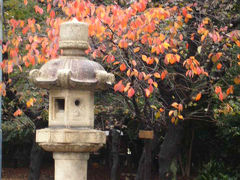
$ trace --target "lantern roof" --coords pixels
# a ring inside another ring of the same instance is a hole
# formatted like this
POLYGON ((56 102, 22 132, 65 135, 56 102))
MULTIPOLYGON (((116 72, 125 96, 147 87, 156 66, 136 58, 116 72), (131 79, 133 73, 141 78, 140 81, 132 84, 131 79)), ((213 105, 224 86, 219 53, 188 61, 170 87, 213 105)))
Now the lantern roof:
POLYGON ((63 53, 59 58, 55 59, 49 61, 45 64, 39 69, 35 69, 30 72, 30 78, 33 82, 37 86, 41 88, 52 89, 64 88, 69 89, 86 89, 90 90, 105 89, 114 82, 114 75, 106 72, 102 66, 98 63, 87 59, 84 52, 88 47, 88 25, 75 19, 71 20, 73 21, 62 23, 60 26, 60 35, 59 46, 63 53))

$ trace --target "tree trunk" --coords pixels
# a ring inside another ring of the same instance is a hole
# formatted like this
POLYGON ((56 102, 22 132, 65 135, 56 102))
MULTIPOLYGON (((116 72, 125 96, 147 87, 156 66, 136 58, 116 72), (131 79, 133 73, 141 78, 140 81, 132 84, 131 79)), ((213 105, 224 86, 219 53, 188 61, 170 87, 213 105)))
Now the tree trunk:
POLYGON ((118 178, 119 177, 117 171, 118 173, 119 159, 119 150, 120 136, 120 132, 119 134, 118 130, 114 129, 112 131, 111 129, 112 143, 111 153, 112 155, 112 161, 111 176, 111 180, 117 180, 118 178))
POLYGON ((42 161, 44 154, 44 152, 38 145, 35 141, 35 139, 32 146, 32 147, 30 159, 30 170, 28 180, 39 180, 40 176, 40 172, 42 161))
POLYGON ((140 159, 138 168, 136 178, 136 180, 150 180, 151 178, 151 171, 152 157, 151 152, 152 154, 152 140, 145 140, 144 144, 144 148, 140 159))
POLYGON ((184 129, 182 123, 178 123, 177 125, 170 123, 168 127, 168 129, 163 142, 160 149, 159 158, 159 179, 162 180, 170 180, 173 178, 173 174, 170 170, 170 166, 172 163, 172 162, 177 156, 179 152, 183 135, 184 131, 183 132, 184 129))

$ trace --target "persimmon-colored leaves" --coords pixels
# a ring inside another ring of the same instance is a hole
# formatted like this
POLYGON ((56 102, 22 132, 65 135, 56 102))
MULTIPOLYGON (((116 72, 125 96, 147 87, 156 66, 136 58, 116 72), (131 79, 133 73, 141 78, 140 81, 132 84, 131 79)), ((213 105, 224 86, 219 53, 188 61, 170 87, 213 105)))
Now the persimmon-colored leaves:
POLYGON ((154 76, 157 78, 161 78, 161 76, 157 71, 155 74, 154 72, 154 76))
POLYGON ((135 90, 131 87, 128 91, 128 97, 130 97, 130 98, 135 94, 135 90))
POLYGON ((139 52, 140 48, 141 47, 137 47, 135 48, 134 49, 134 53, 135 53, 139 52))
POLYGON ((120 69, 121 71, 125 71, 126 69, 126 65, 124 63, 120 65, 120 69))
POLYGON ((240 76, 238 76, 234 78, 234 83, 238 85, 240 84, 240 76))
POLYGON ((24 5, 26 6, 28 4, 28 0, 24 0, 24 5))
POLYGON ((216 86, 215 88, 215 92, 218 96, 221 101, 223 101, 223 97, 222 88, 220 86, 216 86))
POLYGON ((216 53, 216 54, 212 56, 212 61, 215 63, 219 60, 222 55, 222 52, 220 52, 216 53))
POLYGON ((116 85, 115 83, 114 90, 115 91, 123 92, 125 87, 124 86, 122 83, 122 80, 120 80, 116 85))
POLYGON ((35 7, 34 5, 35 12, 41 14, 43 14, 43 9, 36 5, 35 7))
POLYGON ((28 108, 32 106, 33 106, 33 105, 36 101, 36 99, 34 98, 30 98, 26 103, 26 104, 28 108))
POLYGON ((197 94, 195 98, 195 101, 199 101, 201 99, 202 95, 201 91, 200 93, 197 94))
POLYGON ((232 85, 227 89, 226 93, 227 95, 232 94, 233 94, 234 90, 234 87, 232 85))
POLYGON ((18 116, 22 115, 22 111, 19 109, 15 111, 13 115, 16 117, 17 116, 18 116))

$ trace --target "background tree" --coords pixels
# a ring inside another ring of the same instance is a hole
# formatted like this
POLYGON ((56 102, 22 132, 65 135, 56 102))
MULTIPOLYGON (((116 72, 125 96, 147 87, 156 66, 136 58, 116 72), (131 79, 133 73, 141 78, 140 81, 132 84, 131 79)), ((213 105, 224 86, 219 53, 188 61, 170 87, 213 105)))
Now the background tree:
MULTIPOLYGON (((238 12, 238 6, 237 1, 219 3, 218 1, 195 1, 191 2, 167 1, 162 4, 149 2, 145 0, 141 0, 119 5, 115 3, 104 5, 99 3, 95 4, 88 1, 68 1, 58 0, 54 1, 42 1, 46 8, 36 5, 34 7, 35 12, 47 22, 41 27, 40 20, 31 18, 26 21, 11 19, 8 34, 9 39, 4 47, 4 52, 9 52, 9 58, 3 62, 2 67, 5 72, 11 73, 14 66, 19 67, 24 66, 28 67, 37 63, 43 63, 57 56, 58 52, 58 44, 59 24, 63 21, 62 17, 68 20, 75 16, 78 20, 89 23, 90 47, 86 53, 94 60, 102 62, 107 70, 116 74, 117 82, 113 89, 123 98, 130 111, 130 117, 139 124, 138 128, 155 130, 156 134, 165 132, 165 137, 159 148, 159 175, 161 179, 168 179, 173 177, 174 173, 170 171, 170 166, 176 166, 176 160, 182 149, 182 140, 187 130, 193 136, 195 132, 195 122, 208 121, 216 121, 217 116, 216 112, 220 112, 231 113, 232 107, 231 101, 238 101, 238 95, 234 90, 239 83, 239 49, 240 45, 239 36, 239 31, 235 30, 239 22, 238 17, 234 12, 238 12)), ((192 140, 189 140, 187 153, 186 170, 182 170, 183 174, 190 175, 192 140)), ((139 168, 144 167, 143 169, 150 173, 146 161, 140 161, 146 164, 139 164, 139 168)), ((144 176, 143 174, 138 174, 138 179, 149 179, 149 175, 144 176)), ((141 159, 149 159, 143 151, 141 159)), ((2 92, 5 93, 6 82, 2 87, 2 92)), ((148 142, 143 149, 147 149, 148 142)), ((152 141, 153 148, 156 143, 152 141)), ((25 0, 25 6, 29 2, 25 0)))

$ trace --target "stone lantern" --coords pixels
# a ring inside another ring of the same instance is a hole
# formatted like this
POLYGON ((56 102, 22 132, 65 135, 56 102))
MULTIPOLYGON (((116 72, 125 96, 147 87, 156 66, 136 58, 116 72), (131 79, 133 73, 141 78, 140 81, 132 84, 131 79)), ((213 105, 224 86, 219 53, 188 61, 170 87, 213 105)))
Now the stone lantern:
POLYGON ((94 91, 98 90, 105 89, 114 82, 114 78, 113 74, 107 73, 101 65, 84 57, 85 53, 84 52, 88 47, 88 25, 73 19, 72 21, 63 23, 60 26, 60 37, 59 46, 62 51, 62 55, 58 58, 50 61, 43 65, 40 70, 35 69, 30 72, 30 78, 39 88, 45 88, 49 90, 49 128, 37 130, 36 135, 36 141, 41 147, 47 151, 52 151, 55 164, 55 180, 87 180, 87 163, 90 152, 95 152, 106 143, 106 136, 104 132, 94 129, 94 91))

